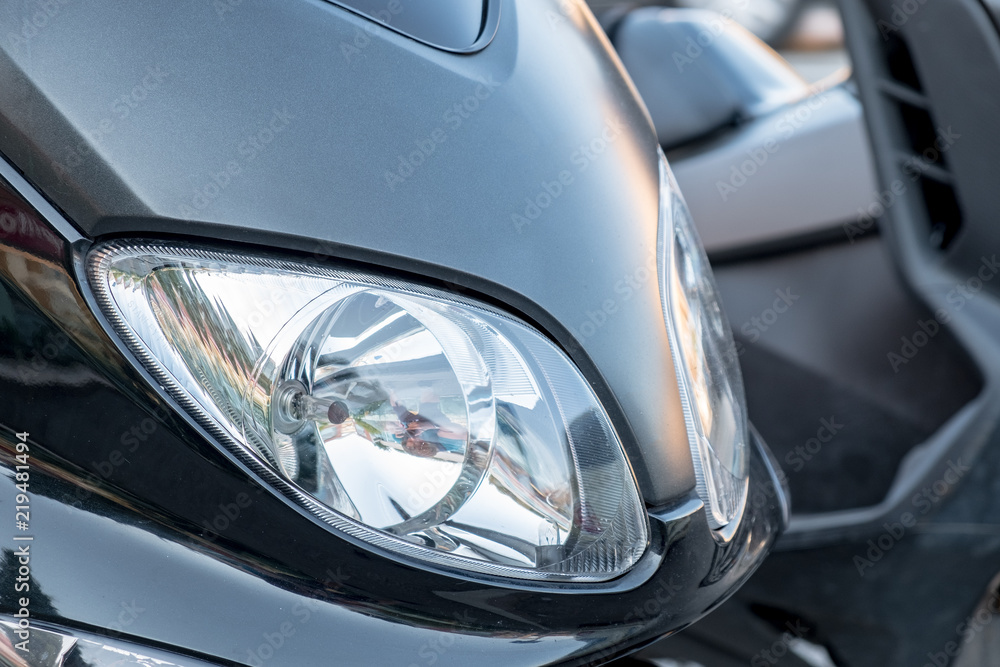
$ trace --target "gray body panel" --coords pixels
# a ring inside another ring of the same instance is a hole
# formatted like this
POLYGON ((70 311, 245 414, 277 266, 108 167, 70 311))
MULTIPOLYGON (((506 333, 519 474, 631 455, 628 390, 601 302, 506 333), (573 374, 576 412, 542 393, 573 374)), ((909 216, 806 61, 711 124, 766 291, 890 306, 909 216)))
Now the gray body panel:
POLYGON ((646 501, 658 505, 689 494, 695 483, 655 275, 658 194, 655 134, 633 88, 588 11, 563 2, 504 0, 498 31, 489 47, 474 55, 445 54, 320 0, 276 4, 248 0, 222 12, 200 0, 159 3, 146 0, 128 6, 59 4, 41 27, 31 31, 31 11, 14 2, 0 8, 0 24, 26 27, 0 39, 0 150, 87 236, 183 235, 189 239, 219 239, 367 263, 428 278, 502 303, 543 327, 584 368, 614 420, 633 461, 646 501))

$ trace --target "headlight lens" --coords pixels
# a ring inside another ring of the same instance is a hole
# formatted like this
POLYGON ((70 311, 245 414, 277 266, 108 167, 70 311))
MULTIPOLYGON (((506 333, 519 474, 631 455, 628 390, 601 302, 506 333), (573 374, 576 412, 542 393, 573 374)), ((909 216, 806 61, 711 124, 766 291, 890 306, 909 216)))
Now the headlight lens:
POLYGON ((747 426, 744 390, 732 333, 721 306, 715 281, 704 249, 695 229, 688 208, 661 152, 660 169, 660 270, 665 316, 672 341, 672 349, 695 466, 697 490, 708 509, 708 519, 713 528, 723 528, 740 516, 745 503, 748 481, 746 452, 747 426))
POLYGON ((623 574, 640 558, 647 543, 647 518, 621 444, 592 390, 569 359, 533 328, 489 308, 451 295, 369 275, 186 248, 115 243, 94 253, 90 276, 104 312, 143 364, 195 418, 260 475, 334 528, 394 553, 451 568, 523 579, 562 581, 604 581, 623 574))

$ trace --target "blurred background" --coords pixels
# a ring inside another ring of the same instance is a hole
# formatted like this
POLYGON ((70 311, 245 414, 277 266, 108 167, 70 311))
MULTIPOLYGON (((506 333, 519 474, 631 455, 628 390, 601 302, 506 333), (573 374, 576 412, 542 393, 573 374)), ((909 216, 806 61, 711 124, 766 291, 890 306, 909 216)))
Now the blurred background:
MULTIPOLYGON (((914 215, 934 253, 945 253, 963 223, 938 123, 905 43, 891 30, 875 34, 858 59, 889 93, 888 132, 899 156, 925 156, 918 169, 898 176, 900 208, 879 183, 872 147, 838 5, 828 0, 685 0, 622 2, 587 0, 641 93, 713 264, 723 303, 736 338, 751 419, 785 470, 791 492, 794 530, 734 598, 688 629, 616 664, 673 667, 789 666, 808 667, 902 664, 915 634, 934 647, 950 638, 951 628, 932 617, 939 610, 961 614, 978 593, 973 582, 959 595, 944 577, 928 577, 937 556, 954 552, 956 541, 977 539, 972 510, 918 525, 879 567, 877 576, 856 569, 857 555, 867 553, 868 527, 850 525, 854 517, 880 505, 914 464, 982 391, 983 381, 967 351, 914 291, 895 260, 890 235, 879 231, 887 215, 914 215), (934 339, 905 362, 892 362, 915 336, 934 339), (716 15, 659 11, 663 7, 712 10, 716 15), (886 72, 871 65, 872 53, 887 60, 886 72), (833 538, 822 531, 838 521, 844 524, 833 538), (747 38, 740 24, 761 40, 747 38), (918 538, 941 533, 939 541, 918 538)), ((958 659, 932 663, 960 667, 1000 663, 1000 623, 987 623, 966 642, 958 659)), ((844 4, 848 25, 875 21, 844 4)), ((983 595, 997 594, 995 581, 983 595)))
POLYGON ((624 3, 618 0, 587 0, 593 12, 599 16, 612 12, 622 11, 625 7, 666 6, 707 9, 719 12, 730 12, 734 20, 745 27, 778 51, 808 82, 816 82, 843 68, 851 66, 843 41, 843 27, 836 3, 828 0, 676 0, 669 2, 652 0, 624 3))

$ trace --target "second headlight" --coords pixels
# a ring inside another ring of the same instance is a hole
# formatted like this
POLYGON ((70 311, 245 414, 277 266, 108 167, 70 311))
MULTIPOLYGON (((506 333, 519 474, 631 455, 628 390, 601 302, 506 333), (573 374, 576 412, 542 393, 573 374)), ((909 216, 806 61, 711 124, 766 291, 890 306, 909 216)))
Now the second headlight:
POLYGON ((687 207, 662 152, 660 158, 660 262, 661 292, 665 318, 670 334, 673 355, 695 468, 697 490, 706 506, 709 524, 718 530, 734 524, 744 509, 748 485, 747 456, 747 422, 744 390, 733 335, 721 304, 712 271, 687 207))

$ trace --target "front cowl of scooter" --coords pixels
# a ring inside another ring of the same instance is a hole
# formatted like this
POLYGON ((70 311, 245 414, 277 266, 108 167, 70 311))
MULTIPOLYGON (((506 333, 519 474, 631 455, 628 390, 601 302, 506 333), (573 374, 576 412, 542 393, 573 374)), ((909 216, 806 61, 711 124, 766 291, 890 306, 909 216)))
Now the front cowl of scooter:
MULTIPOLYGON (((759 565, 788 519, 780 471, 748 423, 736 352, 703 249, 645 110, 590 12, 576 3, 484 0, 478 31, 458 13, 445 21, 422 3, 294 2, 272 5, 191 2, 132 4, 125 10, 67 5, 31 35, 0 46, 0 115, 3 323, 0 393, 5 396, 3 497, 16 498, 18 454, 31 453, 33 620, 55 647, 53 665, 112 654, 138 665, 145 649, 175 664, 597 664, 687 626, 729 596, 759 565)), ((18 602, 2 597, 5 635, 16 644, 18 602)), ((16 8, 6 8, 2 20, 22 24, 16 8)))

